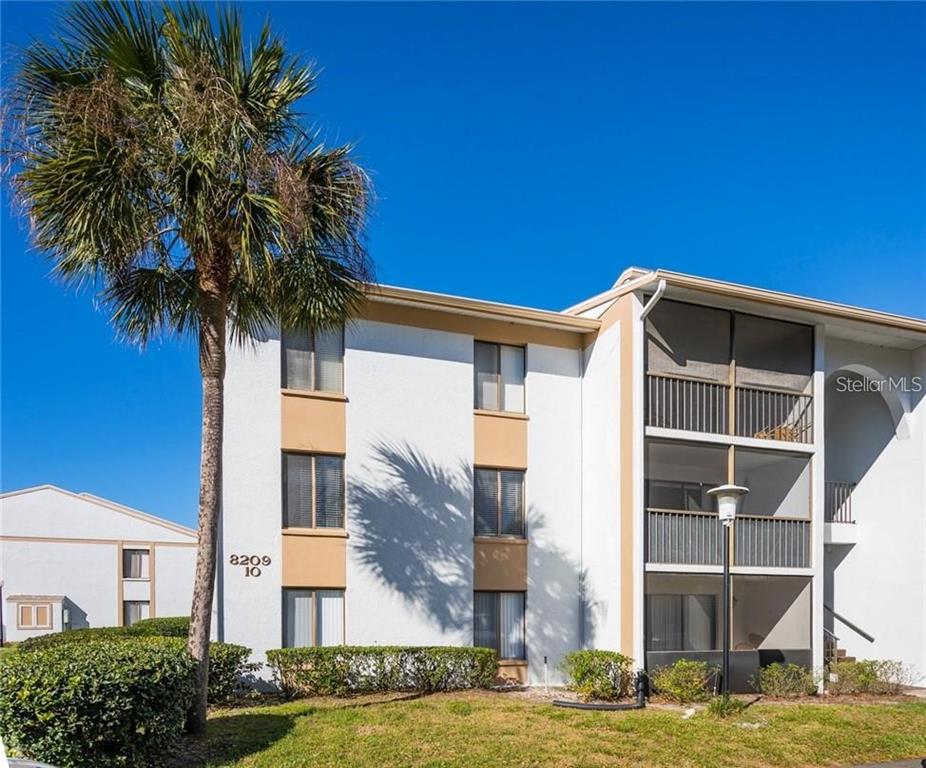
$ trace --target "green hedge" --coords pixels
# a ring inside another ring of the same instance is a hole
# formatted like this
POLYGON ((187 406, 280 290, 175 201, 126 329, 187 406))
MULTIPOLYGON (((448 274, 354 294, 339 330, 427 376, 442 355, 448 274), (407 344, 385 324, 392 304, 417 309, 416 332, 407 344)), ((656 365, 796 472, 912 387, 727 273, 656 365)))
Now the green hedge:
POLYGON ((489 687, 494 680, 497 669, 496 655, 492 649, 465 647, 449 647, 336 646, 332 647, 290 648, 267 651, 267 658, 276 682, 287 696, 329 695, 340 696, 359 693, 398 691, 434 692, 489 687))
POLYGON ((141 620, 130 626, 122 627, 110 626, 77 629, 37 636, 24 640, 21 644, 21 650, 31 650, 71 642, 81 642, 91 639, 101 639, 150 636, 184 638, 188 635, 190 621, 188 617, 158 617, 141 620))
POLYGON ((65 644, 8 656, 0 665, 0 732, 8 744, 31 758, 70 768, 102 768, 139 766, 159 756, 172 739, 181 733, 193 689, 192 682, 193 660, 184 652, 178 652, 177 640, 148 638, 127 642, 93 642, 82 644, 65 644))
POLYGON ((749 681, 755 689, 767 696, 787 698, 814 695, 817 690, 817 681, 812 671, 801 665, 790 663, 786 664, 774 663, 760 669, 749 681))
POLYGON ((711 684, 717 671, 716 667, 709 666, 707 662, 684 659, 680 659, 670 665, 659 667, 651 673, 650 678, 653 687, 656 692, 665 698, 680 703, 688 703, 708 700, 711 695, 711 684))
POLYGON ((848 694, 866 694, 889 695, 900 693, 911 681, 910 671, 902 662, 890 660, 861 660, 857 661, 839 661, 829 664, 826 686, 828 692, 835 695, 848 694))
POLYGON ((616 700, 630 695, 633 676, 632 671, 633 660, 617 652, 600 650, 579 650, 566 654, 561 664, 562 669, 570 676, 570 689, 577 692, 583 699, 616 700))
MULTIPOLYGON (((72 630, 35 637, 22 642, 19 647, 20 652, 28 653, 55 647, 79 645, 100 642, 122 642, 156 637, 158 631, 167 632, 166 638, 172 642, 179 651, 185 648, 185 636, 177 634, 184 625, 188 626, 188 618, 159 618, 140 621, 130 627, 103 627, 72 630)), ((210 703, 219 703, 227 700, 247 686, 243 683, 260 665, 247 662, 251 651, 245 646, 215 642, 210 644, 209 690, 208 697, 210 703)))
POLYGON ((158 617, 140 620, 126 629, 129 634, 147 636, 174 637, 186 638, 189 634, 190 618, 185 616, 177 617, 158 617))

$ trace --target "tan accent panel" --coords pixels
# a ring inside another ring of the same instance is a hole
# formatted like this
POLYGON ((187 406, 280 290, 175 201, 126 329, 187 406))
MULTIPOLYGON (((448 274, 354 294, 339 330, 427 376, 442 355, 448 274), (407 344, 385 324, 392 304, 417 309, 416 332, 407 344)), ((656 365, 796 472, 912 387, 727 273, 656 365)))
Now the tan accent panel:
POLYGON ((34 628, 34 606, 30 605, 18 605, 18 623, 17 628, 21 629, 28 628, 34 628))
MULTIPOLYGON (((484 341, 520 345, 532 343, 560 347, 579 349, 584 348, 584 334, 595 329, 595 323, 591 322, 572 331, 477 317, 451 312, 371 301, 366 301, 360 313, 363 318, 372 321, 432 329, 469 335, 484 341)), ((571 320, 578 319, 563 315, 571 320)))
POLYGON ((286 392, 281 395, 282 399, 282 449, 338 454, 344 454, 346 450, 346 402, 341 399, 333 399, 326 397, 317 398, 308 393, 296 395, 286 392))
POLYGON ((612 309, 620 326, 620 506, 620 581, 621 653, 632 658, 634 647, 634 582, 635 578, 633 556, 634 522, 634 481, 633 464, 635 416, 633 406, 633 294, 620 297, 612 309))
POLYGON ((528 679, 528 664, 526 660, 502 660, 498 662, 498 677, 510 681, 526 686, 528 679))
POLYGON ((486 411, 476 411, 474 415, 474 461, 477 466, 523 469, 527 469, 528 449, 528 421, 524 418, 512 418, 508 415, 486 411))
POLYGON ((291 587, 336 588, 341 589, 346 588, 346 555, 347 539, 343 534, 336 536, 314 536, 292 535, 284 531, 282 546, 282 587, 291 587))
POLYGON ((527 541, 501 538, 474 538, 474 591, 515 591, 519 592, 527 590, 527 541))

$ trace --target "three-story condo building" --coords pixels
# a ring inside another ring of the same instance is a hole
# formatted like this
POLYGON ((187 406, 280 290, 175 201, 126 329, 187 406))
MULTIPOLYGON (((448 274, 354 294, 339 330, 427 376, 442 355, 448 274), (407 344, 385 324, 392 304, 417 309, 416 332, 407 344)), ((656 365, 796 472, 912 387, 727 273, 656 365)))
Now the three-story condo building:
POLYGON ((681 656, 720 662, 723 611, 730 612, 733 686, 742 689, 758 666, 790 660, 818 669, 839 648, 855 657, 901 659, 923 680, 926 653, 926 321, 661 271, 632 269, 609 290, 561 313, 395 288, 372 286, 362 314, 341 332, 300 333, 271 330, 253 346, 229 349, 218 627, 222 638, 252 646, 259 661, 268 648, 320 644, 482 645, 497 649, 502 674, 525 682, 556 681, 562 654, 583 647, 619 650, 651 669, 681 656), (731 537, 732 589, 729 604, 721 603, 722 533, 708 490, 727 482, 749 487, 731 537))

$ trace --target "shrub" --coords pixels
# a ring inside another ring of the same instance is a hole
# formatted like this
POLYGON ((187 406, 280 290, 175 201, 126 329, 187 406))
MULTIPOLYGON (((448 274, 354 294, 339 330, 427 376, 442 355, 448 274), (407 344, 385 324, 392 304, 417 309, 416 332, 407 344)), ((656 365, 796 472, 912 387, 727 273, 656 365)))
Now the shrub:
POLYGON ((101 639, 150 636, 184 638, 188 635, 190 621, 188 617, 158 617, 141 620, 130 626, 122 627, 93 627, 70 630, 38 636, 24 640, 21 645, 23 650, 33 650, 63 643, 82 642, 93 639, 101 639))
POLYGON ((758 670, 757 674, 750 679, 750 684, 758 691, 768 696, 787 698, 811 695, 815 694, 817 689, 817 681, 812 671, 801 665, 792 663, 785 664, 779 663, 773 663, 758 670))
POLYGON ((717 673, 717 669, 709 666, 706 662, 680 659, 672 664, 655 669, 651 675, 651 680, 654 690, 667 699, 680 703, 706 701, 710 696, 710 686, 713 676, 717 673))
POLYGON ((69 644, 73 644, 96 640, 123 639, 129 636, 129 628, 123 627, 92 627, 65 631, 32 637, 22 641, 19 647, 21 651, 26 652, 69 644))
POLYGON ((828 692, 835 695, 850 694, 867 694, 890 695, 899 693, 910 681, 910 671, 901 661, 885 660, 862 660, 858 661, 837 661, 830 664, 827 685, 828 692))
MULTIPOLYGON (((146 620, 151 623, 145 625, 141 631, 135 631, 136 627, 146 622, 139 622, 129 627, 110 627, 88 628, 50 634, 29 639, 20 644, 20 651, 31 652, 56 647, 66 647, 90 643, 142 641, 154 636, 152 632, 159 627, 171 633, 177 631, 180 619, 169 618, 146 620)), ((247 662, 251 650, 244 646, 215 642, 211 642, 209 651, 210 659, 208 690, 209 703, 219 703, 227 700, 247 687, 244 682, 260 665, 247 662)), ((186 644, 182 637, 168 635, 165 639, 169 640, 179 652, 183 652, 186 644)))
POLYGON ((571 679, 570 689, 576 692, 584 699, 615 700, 629 696, 632 682, 632 659, 614 651, 592 650, 580 650, 568 653, 564 658, 561 666, 571 679))
POLYGON ((177 617, 158 617, 140 620, 129 627, 125 628, 128 634, 133 635, 170 637, 178 637, 185 638, 189 635, 190 618, 185 616, 177 617))
POLYGON ((747 708, 747 703, 741 700, 732 698, 727 694, 722 696, 715 696, 710 699, 707 709, 709 715, 716 718, 725 718, 737 715, 747 708))
POLYGON ((208 703, 218 703, 226 701, 242 693, 250 687, 246 681, 260 667, 260 663, 252 663, 248 661, 252 649, 244 646, 218 642, 211 642, 209 648, 208 703))
POLYGON ((277 683, 286 696, 327 695, 342 696, 359 693, 398 691, 434 692, 489 687, 494 680, 497 664, 495 652, 490 649, 467 647, 448 647, 335 646, 331 647, 290 648, 268 651, 267 658, 277 683))
POLYGON ((103 768, 142 765, 155 757, 182 731, 192 692, 193 660, 184 652, 179 652, 176 641, 158 638, 149 638, 132 642, 109 642, 69 643, 9 656, 0 666, 0 731, 7 742, 29 757, 63 766, 103 768))

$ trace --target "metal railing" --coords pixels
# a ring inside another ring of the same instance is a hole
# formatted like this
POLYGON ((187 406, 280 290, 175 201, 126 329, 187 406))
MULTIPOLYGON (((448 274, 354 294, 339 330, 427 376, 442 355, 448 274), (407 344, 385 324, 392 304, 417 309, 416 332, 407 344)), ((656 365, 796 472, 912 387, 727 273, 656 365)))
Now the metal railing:
POLYGON ((839 637, 825 627, 823 629, 823 655, 824 665, 828 665, 837 659, 839 637))
MULTIPOLYGON (((720 565, 722 561, 722 527, 715 513, 649 508, 646 513, 646 563, 697 565, 720 565)), ((761 516, 738 516, 734 526, 733 565, 778 568, 803 568, 811 566, 810 520, 761 516)))
POLYGON ((839 523, 855 523, 852 511, 852 495, 856 484, 842 481, 826 481, 825 486, 825 521, 839 523))
POLYGON ((676 376, 650 373, 646 378, 647 393, 646 402, 646 425, 656 427, 722 434, 728 434, 729 385, 708 380, 685 378, 676 376))
POLYGON ((741 566, 796 568, 805 568, 810 566, 810 557, 811 529, 809 520, 790 518, 779 518, 762 516, 737 516, 734 528, 734 564, 741 566))
POLYGON ((868 641, 872 642, 876 641, 874 637, 854 623, 838 613, 830 606, 824 603, 823 606, 824 610, 831 614, 836 619, 868 641))
POLYGON ((646 561, 652 563, 706 565, 719 565, 722 561, 722 530, 716 514, 708 513, 654 509, 648 509, 646 525, 646 561))
POLYGON ((784 390, 741 385, 736 387, 733 398, 734 420, 730 420, 730 384, 715 381, 660 373, 646 373, 645 417, 647 426, 719 434, 734 434, 738 436, 789 442, 810 443, 813 438, 812 395, 784 390))
POLYGON ((747 386, 737 386, 735 394, 735 424, 737 436, 778 440, 788 442, 810 443, 813 438, 812 395, 772 389, 747 386))

